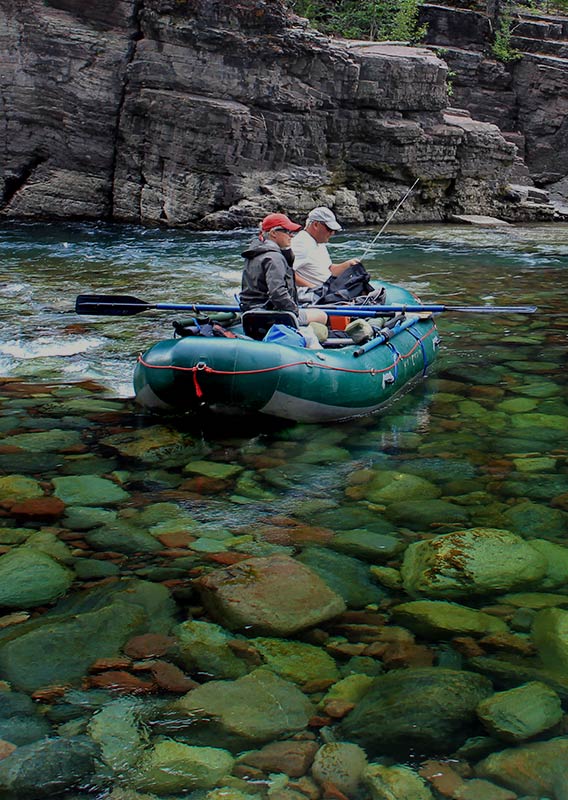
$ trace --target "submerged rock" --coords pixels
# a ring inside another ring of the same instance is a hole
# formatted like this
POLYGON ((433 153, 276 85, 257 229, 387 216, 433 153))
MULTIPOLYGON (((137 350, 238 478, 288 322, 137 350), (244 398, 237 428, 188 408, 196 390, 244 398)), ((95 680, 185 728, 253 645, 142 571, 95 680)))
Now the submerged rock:
POLYGON ((560 675, 566 675, 568 668, 568 611, 557 608, 549 608, 541 611, 536 615, 533 625, 532 636, 540 657, 547 669, 560 675))
POLYGON ((94 771, 97 748, 94 743, 85 737, 70 737, 47 739, 21 746, 5 759, 0 762, 0 796, 5 800, 35 800, 61 794, 87 781, 94 771))
POLYGON ((314 681, 338 681, 339 675, 335 660, 322 649, 306 643, 266 638, 251 639, 251 644, 257 649, 266 667, 272 670, 285 679, 302 686, 314 681))
POLYGON ((470 594, 485 594, 508 591, 538 581, 546 572, 546 559, 520 537, 508 531, 490 528, 475 528, 455 532, 432 539, 413 543, 406 550, 401 571, 405 590, 411 595, 425 594, 434 597, 457 597, 470 594))
POLYGON ((234 679, 244 676, 248 671, 247 666, 244 660, 237 657, 229 645, 232 636, 220 626, 203 620, 189 620, 176 628, 174 632, 179 644, 179 655, 182 665, 189 670, 196 670, 216 679, 234 679))
POLYGON ((568 794, 568 772, 565 767, 568 762, 568 737, 558 737, 545 742, 539 742, 502 751, 491 755, 476 765, 475 774, 483 778, 487 778, 511 789, 521 795, 528 795, 555 800, 563 800, 568 794))
POLYGON ((198 582, 198 587, 205 605, 214 618, 230 629, 246 629, 254 633, 279 636, 285 636, 334 617, 345 610, 345 604, 342 598, 328 587, 324 581, 310 569, 292 558, 284 555, 246 559, 230 567, 214 571, 198 582))
POLYGON ((284 680, 266 668, 260 668, 235 681, 211 681, 188 693, 176 703, 176 707, 189 714, 195 723, 195 731, 192 735, 207 742, 231 740, 237 747, 249 746, 290 735, 304 729, 315 710, 306 696, 293 684, 284 680), (203 726, 197 725, 202 720, 203 726))
POLYGON ((341 597, 349 608, 361 608, 369 604, 381 602, 385 595, 384 591, 372 581, 369 566, 356 558, 332 551, 322 547, 311 546, 304 549, 297 559, 319 575, 331 590, 341 597))
POLYGON ((426 638, 449 638, 459 634, 471 635, 503 632, 508 630, 506 623, 496 617, 474 609, 467 608, 456 603, 441 601, 420 600, 397 605, 392 610, 393 618, 395 622, 426 638))
POLYGON ((66 505, 89 506, 112 506, 129 499, 129 494, 112 481, 98 476, 90 475, 55 477, 52 482, 55 488, 55 495, 61 499, 66 505))
POLYGON ((138 767, 138 772, 132 780, 138 789, 160 795, 168 795, 193 789, 206 788, 213 788, 224 776, 229 774, 235 761, 230 753, 221 748, 191 746, 171 740, 162 740, 155 744, 153 748, 143 755, 138 767))
POLYGON ((350 797, 356 793, 367 765, 367 758, 364 750, 357 745, 349 742, 334 742, 323 745, 316 753, 312 767, 312 776, 322 785, 329 782, 335 786, 341 792, 350 797))
POLYGON ((342 721, 341 730, 345 738, 361 745, 370 756, 392 754, 399 757, 427 753, 452 753, 471 734, 476 722, 475 710, 479 703, 492 693, 491 682, 483 676, 473 673, 441 668, 413 668, 390 672, 375 679, 370 690, 351 713, 342 721))
POLYGON ((489 733, 508 742, 521 742, 549 729, 560 721, 563 715, 560 699, 557 694, 544 683, 530 682, 510 690, 497 693, 481 702, 477 708, 477 714, 489 733))
POLYGON ((390 766, 372 763, 368 765, 363 775, 363 781, 370 791, 373 800, 423 800, 434 800, 432 793, 425 782, 414 770, 407 766, 399 765, 390 766))
POLYGON ((0 557, 0 606, 5 606, 13 608, 30 608, 54 601, 68 590, 74 579, 73 572, 60 564, 48 555, 41 551, 27 546, 21 546, 0 557))

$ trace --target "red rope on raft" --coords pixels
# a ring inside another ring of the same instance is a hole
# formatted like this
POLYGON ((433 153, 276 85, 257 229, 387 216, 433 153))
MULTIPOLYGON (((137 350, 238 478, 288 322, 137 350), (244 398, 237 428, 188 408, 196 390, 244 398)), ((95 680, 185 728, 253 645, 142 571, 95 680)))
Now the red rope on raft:
POLYGON ((352 369, 324 364, 316 361, 297 361, 266 368, 251 370, 218 370, 202 362, 192 367, 186 367, 171 365, 154 365, 147 362, 139 354, 138 363, 150 369, 164 369, 178 371, 193 372, 197 396, 201 396, 202 392, 197 381, 197 372, 202 371, 209 374, 224 375, 249 375, 266 373, 298 366, 317 367, 334 371, 350 373, 375 375, 390 371, 402 360, 410 357, 425 339, 434 333, 436 329, 432 328, 422 337, 415 341, 414 345, 407 353, 398 355, 391 365, 381 369, 374 368, 362 370, 352 369))

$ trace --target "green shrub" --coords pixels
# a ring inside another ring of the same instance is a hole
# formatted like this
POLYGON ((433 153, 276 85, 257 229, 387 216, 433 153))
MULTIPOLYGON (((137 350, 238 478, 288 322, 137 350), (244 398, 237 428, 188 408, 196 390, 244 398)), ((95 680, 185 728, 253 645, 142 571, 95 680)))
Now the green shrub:
POLYGON ((290 7, 298 14, 307 18, 314 27, 327 34, 347 38, 359 38, 373 41, 378 40, 417 41, 425 35, 425 26, 418 26, 419 0, 329 0, 325 3, 321 0, 290 0, 290 7))

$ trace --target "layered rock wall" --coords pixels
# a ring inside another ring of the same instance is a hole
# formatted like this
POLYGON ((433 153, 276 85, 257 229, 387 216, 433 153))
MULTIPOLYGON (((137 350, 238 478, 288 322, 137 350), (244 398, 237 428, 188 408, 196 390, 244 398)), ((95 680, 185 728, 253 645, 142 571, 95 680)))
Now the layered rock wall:
POLYGON ((460 2, 443 5, 425 4, 421 11, 421 21, 428 26, 426 43, 440 47, 437 51, 450 67, 454 102, 471 113, 475 118, 498 125, 508 140, 515 142, 522 160, 527 169, 526 175, 539 187, 553 191, 566 182, 564 194, 568 203, 568 29, 568 17, 552 17, 536 11, 518 10, 512 15, 510 30, 510 50, 515 59, 504 63, 495 59, 491 46, 499 22, 493 0, 469 0, 464 8, 460 2))
POLYGON ((99 0, 95 5, 78 0, 2 0, 0 7, 0 60, 3 118, 0 164, 0 215, 11 218, 97 219, 210 228, 255 224, 263 214, 279 208, 300 216, 316 203, 332 205, 346 223, 381 222, 417 177, 418 188, 399 213, 398 220, 439 221, 457 213, 501 215, 510 220, 547 215, 546 210, 529 211, 506 189, 516 147, 504 139, 496 125, 448 108, 446 63, 429 49, 330 40, 311 30, 304 21, 290 15, 280 0, 242 0, 234 4, 205 0, 99 0))

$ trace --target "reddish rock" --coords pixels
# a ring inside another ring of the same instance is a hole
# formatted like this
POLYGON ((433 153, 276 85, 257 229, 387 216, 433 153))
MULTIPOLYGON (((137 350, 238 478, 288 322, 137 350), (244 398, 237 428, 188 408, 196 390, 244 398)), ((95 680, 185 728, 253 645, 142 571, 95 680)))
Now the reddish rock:
POLYGON ((17 746, 11 742, 0 739, 0 761, 6 758, 17 749, 17 746))
POLYGON ((0 629, 7 627, 27 621, 30 617, 30 613, 23 611, 18 611, 0 617, 0 629))
POLYGON ((44 687, 33 692, 31 696, 34 701, 50 704, 61 697, 69 690, 70 686, 60 685, 54 686, 44 687))
POLYGON ((520 636, 507 632, 502 632, 485 636, 480 640, 480 644, 488 650, 500 650, 525 656, 530 656, 536 654, 536 648, 531 641, 520 636))
POLYGON ((471 658, 485 655, 485 651, 474 638, 465 636, 455 637, 452 640, 452 647, 458 652, 468 658, 471 658))
POLYGON ((161 660, 150 662, 150 671, 156 683, 161 689, 174 693, 184 694, 198 687, 198 683, 194 681, 184 674, 182 670, 175 665, 169 662, 161 660))
POLYGON ((457 798, 458 792, 464 785, 464 781, 460 775, 446 762, 434 760, 425 761, 419 771, 420 776, 429 782, 439 794, 445 797, 452 798, 457 798))
POLYGON ((240 658, 252 667, 261 665, 263 662, 258 650, 250 642, 238 639, 228 640, 228 645, 235 655, 240 658))
POLYGON ((223 552, 206 554, 207 560, 223 565, 228 566, 235 564, 250 558, 250 554, 245 554, 228 551, 223 552))
POLYGON ((568 511, 568 493, 564 493, 556 496, 551 500, 550 505, 556 508, 560 508, 561 510, 568 511))
POLYGON ((305 741, 288 740, 269 744, 259 750, 250 752, 241 758, 241 762, 261 770, 265 773, 283 773, 296 778, 303 776, 309 770, 319 746, 315 741, 305 741))
POLYGON ((63 501, 57 497, 53 496, 46 496, 18 502, 11 505, 10 510, 11 516, 22 519, 37 520, 54 520, 62 516, 65 510, 65 505, 63 501))
POLYGON ((98 659, 90 665, 89 670, 90 673, 95 673, 110 670, 115 670, 128 669, 131 664, 131 658, 126 658, 116 657, 114 658, 102 658, 98 659))
POLYGON ((351 800, 345 794, 338 789, 336 785, 329 781, 324 781, 321 786, 323 800, 351 800))
POLYGON ((154 658, 166 655, 172 647, 176 646, 176 639, 167 635, 154 633, 149 633, 132 637, 125 645, 122 649, 127 656, 133 659, 154 658))
POLYGON ((232 566, 216 570, 195 582, 204 605, 214 619, 232 630, 246 629, 252 633, 280 636, 285 636, 332 618, 345 610, 345 602, 317 575, 307 567, 289 556, 279 554, 268 557, 250 558, 232 566))
POLYGON ((343 699, 338 698, 334 699, 331 699, 325 702, 324 706, 324 710, 326 714, 334 719, 339 719, 345 716, 355 707, 355 703, 343 699))
POLYGON ((109 670, 109 671, 90 676, 84 681, 84 688, 98 688, 110 690, 118 694, 147 694, 157 690, 157 683, 146 681, 130 673, 123 670, 109 670))
POLYGON ((415 643, 392 643, 387 645, 381 659, 388 669, 396 669, 408 667, 417 667, 432 666, 434 659, 434 652, 424 645, 419 645, 415 643))
POLYGON ((157 538, 166 548, 183 548, 195 541, 195 537, 186 531, 176 531, 174 532, 161 534, 157 538))
POLYGON ((258 532, 259 537, 268 542, 285 546, 290 546, 308 544, 326 544, 335 536, 334 532, 327 528, 306 526, 284 527, 269 527, 262 529, 258 532))

